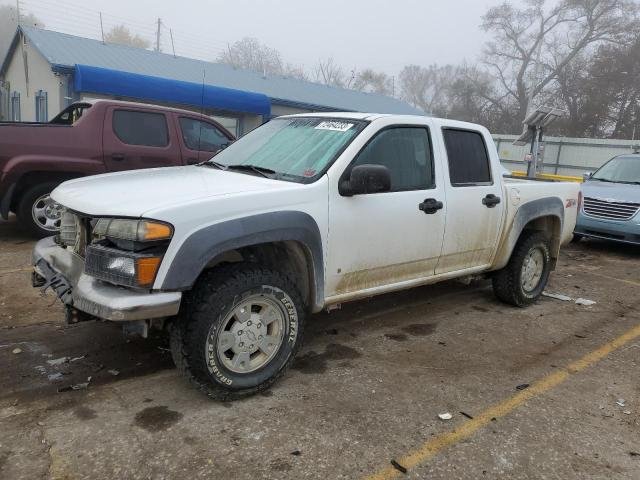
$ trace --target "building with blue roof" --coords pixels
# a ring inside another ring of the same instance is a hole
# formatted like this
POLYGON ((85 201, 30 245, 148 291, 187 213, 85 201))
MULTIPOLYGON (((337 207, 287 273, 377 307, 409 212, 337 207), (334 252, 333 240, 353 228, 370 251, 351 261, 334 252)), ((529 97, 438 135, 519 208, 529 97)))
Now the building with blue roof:
POLYGON ((129 100, 167 105, 201 111, 214 117, 238 135, 250 130, 272 117, 287 114, 318 111, 345 111, 408 114, 423 114, 423 112, 398 99, 382 95, 333 87, 283 76, 265 76, 260 73, 236 68, 226 64, 208 62, 122 45, 104 43, 100 41, 31 27, 22 26, 17 30, 8 53, 0 68, 0 119, 22 121, 46 121, 74 101, 102 98, 129 100))

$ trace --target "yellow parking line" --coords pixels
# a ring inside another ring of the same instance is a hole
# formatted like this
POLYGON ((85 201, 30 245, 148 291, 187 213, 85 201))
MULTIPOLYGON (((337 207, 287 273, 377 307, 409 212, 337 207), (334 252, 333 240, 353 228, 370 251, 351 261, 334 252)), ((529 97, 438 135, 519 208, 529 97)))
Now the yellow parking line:
MULTIPOLYGON (((503 417, 529 400, 541 395, 562 383, 572 375, 581 371, 601 360, 617 349, 640 336, 640 324, 633 328, 614 340, 605 344, 564 368, 546 376, 532 385, 500 403, 490 407, 470 420, 466 421, 453 431, 439 435, 426 442, 416 450, 397 460, 403 466, 407 468, 415 467, 432 458, 442 450, 470 436, 496 418, 503 417)), ((390 465, 367 477, 366 480, 386 480, 399 477, 400 472, 390 465)))
POLYGON ((34 267, 23 267, 19 268, 11 269, 0 270, 0 276, 2 275, 14 273, 32 271, 34 267))
POLYGON ((585 271, 580 273, 585 273, 617 281, 625 283, 631 285, 636 286, 640 286, 640 282, 634 281, 632 280, 622 279, 599 273, 598 273, 591 271, 585 271))

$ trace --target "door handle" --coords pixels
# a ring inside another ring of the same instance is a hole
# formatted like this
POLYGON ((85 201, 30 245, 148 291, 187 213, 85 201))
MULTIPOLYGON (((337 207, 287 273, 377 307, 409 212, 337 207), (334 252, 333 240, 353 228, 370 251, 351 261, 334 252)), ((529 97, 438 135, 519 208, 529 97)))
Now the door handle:
POLYGON ((125 159, 125 155, 121 153, 113 153, 111 156, 112 160, 117 161, 122 161, 125 159))
POLYGON ((487 194, 482 200, 482 204, 486 206, 488 207, 486 208, 492 208, 499 204, 501 201, 500 197, 497 196, 493 194, 487 194))
POLYGON ((428 198, 418 205, 420 211, 422 211, 426 214, 434 214, 439 210, 443 208, 443 202, 437 200, 433 198, 428 198))

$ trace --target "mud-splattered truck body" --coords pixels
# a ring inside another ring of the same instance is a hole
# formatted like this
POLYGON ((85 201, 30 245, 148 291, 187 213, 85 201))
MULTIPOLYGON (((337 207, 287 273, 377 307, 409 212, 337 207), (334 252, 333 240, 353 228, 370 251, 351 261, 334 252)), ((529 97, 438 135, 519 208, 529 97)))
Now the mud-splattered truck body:
POLYGON ((93 317, 124 323, 143 332, 154 323, 170 329, 173 357, 181 371, 209 396, 223 399, 239 397, 268 387, 289 366, 301 343, 306 315, 343 302, 458 277, 484 275, 491 277, 496 295, 507 303, 522 307, 538 299, 556 262, 561 245, 571 240, 579 202, 579 186, 573 183, 545 182, 505 177, 489 132, 479 125, 427 117, 348 113, 289 115, 268 122, 200 165, 108 174, 68 181, 52 192, 52 198, 65 208, 60 235, 41 240, 34 249, 34 286, 53 288, 66 306, 70 321, 93 317))

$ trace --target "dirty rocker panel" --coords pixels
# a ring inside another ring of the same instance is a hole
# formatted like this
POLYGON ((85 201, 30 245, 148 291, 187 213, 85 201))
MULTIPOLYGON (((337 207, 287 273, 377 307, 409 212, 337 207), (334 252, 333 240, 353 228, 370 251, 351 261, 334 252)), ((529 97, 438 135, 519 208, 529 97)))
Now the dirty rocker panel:
POLYGON ((278 211, 236 219, 208 226, 194 233, 186 239, 172 260, 162 285, 162 290, 189 290, 211 259, 226 251, 248 246, 264 243, 286 241, 297 241, 303 244, 311 253, 314 280, 313 293, 313 310, 318 312, 324 305, 324 278, 322 242, 319 229, 314 219, 306 213, 294 211, 278 211))

